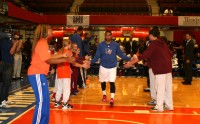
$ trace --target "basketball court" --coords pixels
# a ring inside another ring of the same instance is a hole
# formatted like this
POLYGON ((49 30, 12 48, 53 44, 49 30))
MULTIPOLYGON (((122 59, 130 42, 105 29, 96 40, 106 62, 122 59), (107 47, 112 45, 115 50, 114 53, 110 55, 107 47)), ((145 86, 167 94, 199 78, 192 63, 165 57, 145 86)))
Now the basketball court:
MULTIPOLYGON (((71 96, 70 103, 75 107, 70 110, 65 110, 65 111, 60 108, 54 108, 53 103, 51 101, 50 120, 50 124, 124 124, 128 123, 137 124, 198 124, 200 121, 200 96, 199 87, 200 89, 199 79, 194 79, 193 84, 186 86, 181 84, 182 79, 173 79, 173 91, 174 111, 166 111, 161 113, 155 112, 148 110, 153 106, 147 106, 146 103, 151 100, 149 92, 144 92, 143 90, 146 86, 146 78, 122 77, 118 77, 116 83, 117 90, 115 99, 115 103, 114 107, 110 107, 109 103, 105 103, 101 102, 102 95, 101 91, 100 84, 97 76, 89 76, 88 89, 81 89, 79 94, 76 96, 71 96)), ((34 95, 30 86, 10 96, 10 100, 16 101, 17 104, 11 108, 9 114, 8 112, 2 113, 0 119, 2 123, 19 124, 27 124, 31 123, 34 111, 34 95), (15 113, 11 110, 16 111, 16 108, 25 108, 18 112, 15 113)), ((109 83, 106 91, 109 93, 109 83)), ((52 91, 52 88, 49 89, 52 91)))

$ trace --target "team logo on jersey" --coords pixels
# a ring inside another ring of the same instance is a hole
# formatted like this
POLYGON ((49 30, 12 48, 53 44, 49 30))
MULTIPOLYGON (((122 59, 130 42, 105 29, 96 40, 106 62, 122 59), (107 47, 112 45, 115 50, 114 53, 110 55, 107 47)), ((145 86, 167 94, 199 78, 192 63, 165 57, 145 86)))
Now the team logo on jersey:
POLYGON ((112 49, 108 48, 106 48, 105 51, 106 54, 111 54, 112 53, 112 49))

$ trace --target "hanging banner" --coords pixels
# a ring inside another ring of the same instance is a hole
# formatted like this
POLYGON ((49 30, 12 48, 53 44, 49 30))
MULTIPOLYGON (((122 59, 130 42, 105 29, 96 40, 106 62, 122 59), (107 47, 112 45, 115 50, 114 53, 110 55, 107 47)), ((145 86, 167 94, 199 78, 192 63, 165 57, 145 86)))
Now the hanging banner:
POLYGON ((178 25, 181 26, 200 26, 200 15, 199 17, 197 16, 178 16, 178 25))
POLYGON ((90 16, 88 15, 67 15, 67 26, 89 26, 90 21, 88 20, 90 20, 90 16))

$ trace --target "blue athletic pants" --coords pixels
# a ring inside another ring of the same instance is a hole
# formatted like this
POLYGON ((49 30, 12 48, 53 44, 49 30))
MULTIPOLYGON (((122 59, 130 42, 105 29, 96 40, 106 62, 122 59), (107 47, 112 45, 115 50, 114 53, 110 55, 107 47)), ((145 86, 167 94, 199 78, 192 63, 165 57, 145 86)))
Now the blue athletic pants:
POLYGON ((50 107, 49 92, 48 87, 48 83, 45 75, 43 74, 38 74, 34 75, 30 75, 29 74, 28 79, 34 91, 35 96, 36 100, 36 105, 34 113, 34 115, 33 119, 32 124, 47 124, 49 123, 50 107))

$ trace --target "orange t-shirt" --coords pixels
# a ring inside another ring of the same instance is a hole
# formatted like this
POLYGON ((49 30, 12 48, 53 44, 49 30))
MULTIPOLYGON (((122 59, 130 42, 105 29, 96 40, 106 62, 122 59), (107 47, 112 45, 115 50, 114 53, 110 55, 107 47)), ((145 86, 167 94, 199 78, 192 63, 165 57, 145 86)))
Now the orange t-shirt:
POLYGON ((32 56, 32 58, 31 65, 28 70, 28 75, 43 74, 47 75, 48 74, 50 65, 47 62, 46 64, 46 60, 50 59, 51 55, 48 44, 46 39, 42 38, 41 38, 36 45, 35 50, 35 51, 32 56))
MULTIPOLYGON (((63 63, 57 64, 57 78, 70 78, 71 77, 71 73, 70 64, 69 62, 65 62, 63 63)), ((68 53, 72 54, 73 53, 69 50, 64 50, 64 53, 68 53)), ((58 54, 62 54, 60 50, 58 53, 58 54)))

